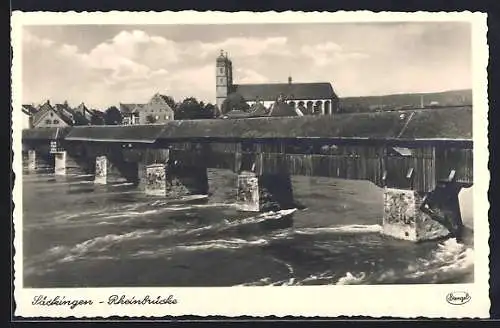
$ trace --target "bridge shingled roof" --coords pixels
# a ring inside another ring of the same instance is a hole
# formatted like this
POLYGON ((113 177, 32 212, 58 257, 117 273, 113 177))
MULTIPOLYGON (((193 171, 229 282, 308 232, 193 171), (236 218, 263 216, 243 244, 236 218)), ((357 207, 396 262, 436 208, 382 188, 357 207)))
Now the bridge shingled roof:
POLYGON ((158 140, 169 141, 175 141, 191 139, 272 139, 276 138, 285 139, 312 139, 316 138, 335 139, 399 139, 403 140, 424 139, 449 139, 472 140, 472 107, 458 107, 456 108, 350 114, 339 114, 332 116, 272 117, 235 119, 175 120, 162 125, 109 126, 82 126, 66 128, 40 128, 23 131, 23 139, 53 139, 57 132, 60 138, 68 140, 115 142, 122 142, 153 143, 158 140))
POLYGON ((472 107, 462 107, 443 110, 439 109, 415 111, 413 115, 411 111, 380 112, 374 113, 342 114, 331 116, 275 117, 268 117, 240 119, 223 119, 178 121, 168 122, 159 139, 215 138, 238 138, 242 139, 253 138, 374 138, 385 139, 409 138, 414 139, 436 138, 451 139, 472 139, 472 107))
POLYGON ((47 140, 62 139, 70 132, 71 128, 69 127, 60 128, 60 127, 46 127, 40 128, 28 129, 22 130, 22 139, 27 140, 47 140))
POLYGON ((65 140, 74 141, 91 141, 114 142, 145 143, 154 143, 165 127, 164 125, 129 125, 125 126, 79 126, 72 129, 65 138, 65 140))

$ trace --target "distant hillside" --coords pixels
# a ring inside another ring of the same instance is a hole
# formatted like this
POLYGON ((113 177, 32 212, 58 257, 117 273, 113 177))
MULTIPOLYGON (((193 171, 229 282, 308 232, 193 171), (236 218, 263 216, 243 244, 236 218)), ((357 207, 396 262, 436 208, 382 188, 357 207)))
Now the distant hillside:
POLYGON ((457 106, 472 105, 472 89, 466 90, 457 90, 435 93, 394 94, 393 95, 358 97, 352 97, 340 98, 339 108, 341 112, 358 112, 377 111, 414 108, 420 108, 422 100, 425 107, 436 107, 457 106))

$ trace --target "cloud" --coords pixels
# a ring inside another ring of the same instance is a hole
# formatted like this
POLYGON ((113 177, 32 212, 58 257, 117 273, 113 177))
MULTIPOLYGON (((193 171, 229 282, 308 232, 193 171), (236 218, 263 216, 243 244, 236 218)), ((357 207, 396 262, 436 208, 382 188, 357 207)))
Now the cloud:
MULTIPOLYGON (((327 27, 322 34, 317 31, 312 35, 305 33, 303 29, 294 31, 282 30, 272 36, 250 36, 239 34, 237 25, 232 30, 202 41, 192 32, 193 38, 168 36, 159 29, 154 32, 146 28, 114 31, 104 40, 100 31, 106 27, 96 27, 98 33, 85 32, 86 39, 58 35, 57 41, 37 29, 24 30, 22 54, 23 76, 23 102, 40 102, 50 98, 53 102, 67 100, 73 105, 83 101, 92 106, 103 108, 123 102, 145 102, 156 92, 167 94, 180 101, 189 96, 208 102, 215 102, 215 59, 222 49, 228 52, 233 62, 233 81, 238 84, 276 82, 285 82, 290 74, 296 82, 330 81, 335 89, 340 91, 341 96, 375 94, 393 92, 442 90, 468 84, 470 79, 470 60, 464 47, 465 41, 459 35, 451 39, 449 31, 445 36, 421 26, 406 30, 401 27, 365 28, 357 32, 355 28, 345 29, 343 33, 332 33, 332 27, 327 27), (426 40, 432 36, 432 42, 416 42, 422 39, 426 40), (369 42, 377 36, 376 45, 369 42)), ((199 34, 210 30, 210 25, 199 28, 199 34)))
POLYGON ((54 44, 54 41, 50 40, 51 39, 41 38, 37 37, 27 31, 24 31, 23 36, 23 46, 26 47, 37 47, 48 48, 54 44))
POLYGON ((258 56, 264 54, 270 54, 289 55, 291 54, 287 46, 287 37, 281 37, 257 38, 253 37, 232 37, 221 42, 213 43, 201 43, 200 46, 205 55, 212 54, 217 52, 222 49, 229 50, 230 54, 237 57, 246 56, 258 56))
POLYGON ((236 68, 233 73, 234 74, 234 78, 236 83, 241 84, 264 83, 269 82, 269 78, 255 71, 250 69, 240 68, 236 68))
MULTIPOLYGON (((146 101, 148 97, 156 92, 164 92, 179 100, 188 96, 193 96, 205 101, 213 101, 215 93, 215 76, 214 61, 220 49, 231 49, 231 55, 243 61, 247 58, 257 58, 265 54, 291 55, 285 37, 256 38, 252 37, 233 37, 217 42, 202 42, 196 41, 174 42, 161 36, 150 35, 140 30, 120 31, 113 37, 98 44, 84 54, 77 46, 66 43, 58 44, 51 40, 39 37, 25 30, 24 42, 32 46, 23 53, 25 69, 25 97, 37 101, 42 101, 46 98, 61 100, 74 98, 76 102, 84 100, 97 106, 106 106, 127 101, 146 101), (49 84, 45 83, 45 87, 40 87, 41 79, 50 80, 49 84), (57 76, 54 76, 54 68, 57 64, 57 76)), ((238 83, 255 83, 268 81, 267 77, 251 69, 239 68, 234 73, 238 83)))
POLYGON ((331 64, 335 64, 349 60, 365 59, 369 57, 368 55, 363 53, 357 52, 351 52, 347 51, 340 45, 336 43, 332 42, 325 42, 312 45, 303 45, 300 50, 303 55, 310 58, 316 66, 325 66, 331 64))

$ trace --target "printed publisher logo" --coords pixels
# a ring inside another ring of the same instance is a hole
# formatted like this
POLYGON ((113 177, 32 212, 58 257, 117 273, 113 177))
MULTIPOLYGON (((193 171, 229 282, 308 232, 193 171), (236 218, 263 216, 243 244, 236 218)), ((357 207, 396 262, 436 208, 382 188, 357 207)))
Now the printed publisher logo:
POLYGON ((471 297, 467 292, 461 291, 454 291, 456 292, 451 292, 446 296, 446 300, 449 304, 456 305, 462 305, 470 301, 471 297))

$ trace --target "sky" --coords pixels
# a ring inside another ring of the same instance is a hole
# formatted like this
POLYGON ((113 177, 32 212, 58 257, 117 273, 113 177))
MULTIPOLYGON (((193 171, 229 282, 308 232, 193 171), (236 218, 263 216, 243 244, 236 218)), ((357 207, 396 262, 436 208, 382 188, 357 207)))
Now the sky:
POLYGON ((263 24, 193 25, 78 25, 24 26, 22 36, 22 103, 39 103, 49 100, 53 103, 66 101, 75 106, 82 102, 94 108, 102 109, 121 103, 145 103, 157 92, 174 97, 177 102, 191 96, 207 102, 215 103, 215 60, 221 49, 227 52, 233 63, 233 83, 286 83, 289 75, 296 82, 330 82, 339 97, 380 95, 398 93, 433 92, 472 88, 471 31, 469 23, 451 22, 418 22, 396 23, 385 23, 263 24))

